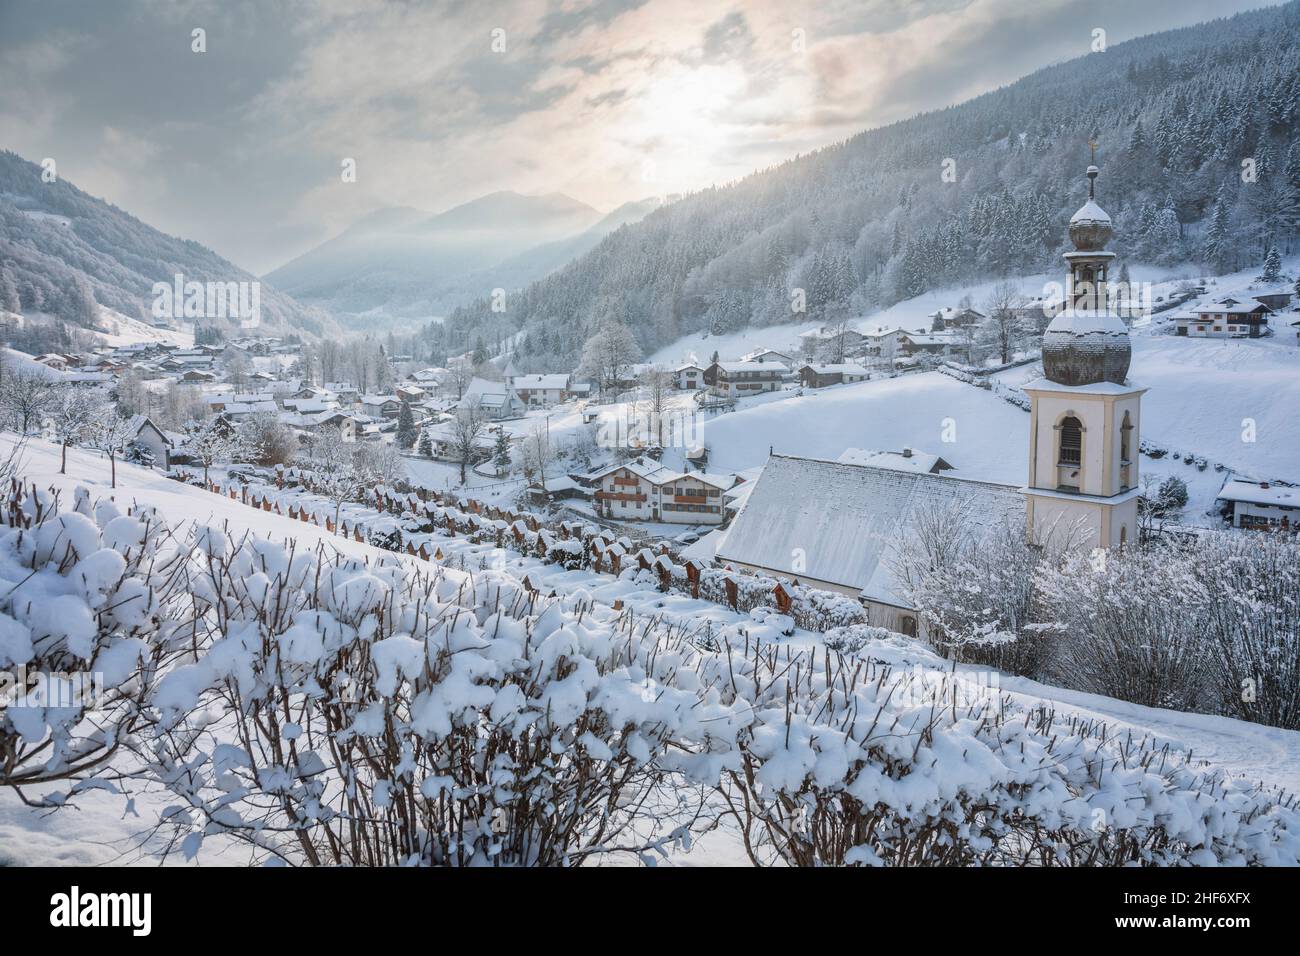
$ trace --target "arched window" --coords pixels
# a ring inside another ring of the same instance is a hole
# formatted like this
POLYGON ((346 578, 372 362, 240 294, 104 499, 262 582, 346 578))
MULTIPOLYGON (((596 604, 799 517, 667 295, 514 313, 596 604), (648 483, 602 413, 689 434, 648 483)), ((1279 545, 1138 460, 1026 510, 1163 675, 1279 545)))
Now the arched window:
POLYGON ((1120 539, 1120 546, 1122 547, 1126 545, 1127 539, 1127 526, 1121 526, 1120 539))
POLYGON ((1058 464, 1063 465, 1078 466, 1081 462, 1082 436, 1082 427, 1080 422, 1075 416, 1068 416, 1062 422, 1060 428, 1060 440, 1058 464))
POLYGON ((1129 411, 1124 411, 1120 432, 1120 485, 1122 490, 1127 490, 1133 487, 1134 481, 1134 467, 1132 459, 1133 447, 1132 433, 1133 427, 1129 411))
POLYGON ((1072 415, 1067 415, 1057 427, 1058 435, 1057 464, 1057 489, 1069 491, 1079 491, 1082 486, 1081 474, 1082 468, 1082 436, 1083 430, 1080 420, 1072 415))

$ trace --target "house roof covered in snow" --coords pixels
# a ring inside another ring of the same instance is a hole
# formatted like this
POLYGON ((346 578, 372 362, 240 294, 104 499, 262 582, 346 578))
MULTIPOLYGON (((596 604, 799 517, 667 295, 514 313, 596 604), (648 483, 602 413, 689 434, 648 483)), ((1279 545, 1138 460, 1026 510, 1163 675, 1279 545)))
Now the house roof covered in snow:
POLYGON ((1254 301, 1243 302, 1232 299, 1225 299, 1220 302, 1197 306, 1190 311, 1200 315, 1209 314, 1255 315, 1266 316, 1272 313, 1271 309, 1262 303, 1254 301))
POLYGON ((154 432, 168 444, 174 444, 169 435, 157 426, 148 416, 141 414, 135 414, 128 419, 129 428, 132 434, 138 436, 142 430, 148 429, 154 432))
POLYGON ((830 363, 828 364, 811 364, 803 366, 803 369, 810 369, 818 375, 840 374, 855 375, 868 375, 870 371, 858 363, 830 363))
POLYGON ((1300 508, 1300 488, 1276 485, 1268 482, 1257 482, 1236 478, 1229 478, 1224 484, 1217 497, 1221 500, 1291 508, 1300 508))
POLYGON ((532 390, 558 390, 562 391, 568 388, 569 382, 569 375, 562 373, 553 373, 549 374, 535 374, 515 376, 511 383, 515 389, 532 390))
POLYGON ((788 370, 781 362, 767 361, 762 362, 756 361, 747 362, 737 361, 716 362, 718 368, 729 374, 753 372, 777 373, 788 370))
POLYGON ((956 341, 955 336, 947 332, 936 332, 934 333, 904 333, 907 340, 916 345, 944 346, 953 345, 956 341))
POLYGON ((936 474, 940 471, 952 469, 951 465, 938 455, 904 447, 901 452, 883 451, 850 448, 841 454, 838 461, 842 463, 893 469, 910 472, 936 474))
POLYGON ((624 462, 618 462, 597 470, 589 474, 588 478, 593 481, 597 480, 622 469, 627 470, 638 477, 643 478, 654 483, 660 483, 676 473, 652 459, 641 457, 624 462))
POLYGON ((891 566, 901 543, 913 536, 917 518, 931 508, 961 506, 974 522, 1024 521, 1025 499, 1014 486, 815 459, 772 455, 717 552, 718 560, 739 562, 798 578, 822 581, 857 590, 864 598, 905 607, 907 601, 897 594, 891 566), (792 564, 802 557, 805 567, 796 571, 792 564))

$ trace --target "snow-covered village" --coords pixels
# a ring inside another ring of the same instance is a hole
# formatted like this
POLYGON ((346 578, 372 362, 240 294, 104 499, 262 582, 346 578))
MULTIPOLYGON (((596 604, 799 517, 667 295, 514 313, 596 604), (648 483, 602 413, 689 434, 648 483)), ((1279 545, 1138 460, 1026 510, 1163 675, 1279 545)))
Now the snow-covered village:
MULTIPOLYGON (((0 869, 485 867, 1265 868, 1300 865, 1300 2, 841 4, 505 3, 490 11, 444 4, 157 5, 0 4, 0 769, 0 869)), ((1171 910, 1140 899, 1151 926, 1250 926, 1250 907, 1171 910)), ((75 887, 35 917, 51 926, 110 926, 75 887)), ((1122 926, 1130 899, 1096 898, 1098 925, 1122 926)), ((993 894, 957 873, 944 895, 993 894)))

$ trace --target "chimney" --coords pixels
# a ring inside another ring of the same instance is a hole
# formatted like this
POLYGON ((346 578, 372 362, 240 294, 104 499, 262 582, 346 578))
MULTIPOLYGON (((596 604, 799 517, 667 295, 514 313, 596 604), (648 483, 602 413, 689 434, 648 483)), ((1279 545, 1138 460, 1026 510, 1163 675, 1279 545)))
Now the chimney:
POLYGON ((1263 480, 1260 484, 1260 488, 1266 490, 1270 488, 1269 482, 1263 480))
POLYGON ((902 456, 905 458, 911 458, 913 453, 912 449, 909 447, 905 447, 902 452, 902 456))

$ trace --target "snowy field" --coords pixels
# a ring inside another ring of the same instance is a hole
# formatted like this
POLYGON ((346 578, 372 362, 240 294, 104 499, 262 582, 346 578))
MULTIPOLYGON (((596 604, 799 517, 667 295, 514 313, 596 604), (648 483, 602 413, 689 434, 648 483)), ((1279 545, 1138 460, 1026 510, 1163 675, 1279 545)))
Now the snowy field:
MULTIPOLYGON (((1060 713, 1101 720, 1120 732, 1128 729, 1240 776, 1294 791, 1300 784, 1300 733, 1214 717, 1158 710, 1003 676, 999 687, 1019 706, 1050 700, 1060 713)), ((237 534, 247 532, 276 541, 295 540, 305 545, 323 540, 346 553, 373 560, 382 554, 377 549, 329 534, 322 528, 258 510, 130 465, 118 465, 119 488, 108 489, 107 463, 96 454, 71 450, 67 476, 58 475, 58 449, 36 439, 24 451, 23 475, 40 486, 57 488, 69 502, 78 486, 88 487, 93 498, 110 497, 122 508, 137 504, 151 504, 174 526, 194 522, 220 525, 237 534)), ((151 863, 148 849, 136 849, 136 839, 166 803, 161 794, 136 794, 130 799, 97 791, 80 797, 77 806, 50 814, 23 806, 11 792, 0 795, 0 858, 13 864, 108 863, 151 863)), ((506 573, 532 576, 541 587, 608 605, 617 600, 643 614, 661 614, 684 621, 712 620, 720 630, 743 626, 752 639, 787 642, 798 649, 819 645, 822 635, 800 631, 785 639, 749 617, 701 600, 663 594, 624 575, 620 580, 588 570, 569 571, 483 545, 449 539, 441 545, 449 561, 466 567, 490 559, 506 573)), ((736 834, 725 825, 705 836, 690 853, 677 846, 668 851, 666 862, 682 865, 717 865, 742 861, 736 834)), ((948 668, 921 645, 899 638, 871 645, 870 655, 905 668, 948 668)), ((197 863, 244 863, 248 853, 218 839, 208 839, 196 856, 197 863)), ((995 683, 982 668, 964 667, 959 672, 977 686, 995 683)), ((8 449, 13 439, 0 436, 0 454, 8 449)))
MULTIPOLYGON (((1143 398, 1142 437, 1170 449, 1169 458, 1141 457, 1140 471, 1161 480, 1172 474, 1187 482, 1190 501, 1179 520, 1190 525, 1219 526, 1213 500, 1232 471, 1251 478, 1300 482, 1300 347, 1290 322, 1300 320, 1300 313, 1286 312, 1274 318, 1274 336, 1256 340, 1181 339, 1168 333, 1170 313, 1134 322, 1131 380, 1150 389, 1143 398), (1204 471, 1171 456, 1174 451, 1206 458, 1210 464, 1204 471)), ((709 469, 730 472, 762 465, 770 449, 783 454, 835 459, 847 449, 897 450, 910 447, 942 456, 957 469, 956 476, 1020 485, 1027 479, 1028 414, 994 394, 933 372, 795 393, 790 391, 739 402, 736 411, 703 419, 702 432, 711 454, 709 469)), ((815 323, 744 330, 728 336, 687 336, 652 356, 655 361, 674 363, 696 356, 705 361, 714 349, 731 359, 757 346, 789 350, 801 332, 815 323)), ((927 293, 851 323, 862 330, 897 327, 909 329, 925 327, 927 314, 968 297, 978 309, 994 283, 927 293)), ((1282 286, 1257 282, 1250 271, 1209 279, 1206 293, 1182 308, 1232 295, 1241 299, 1282 286)), ((1132 281, 1152 283, 1152 296, 1167 297, 1197 275, 1192 269, 1169 270, 1134 266, 1132 281)), ((996 374, 993 379, 1012 389, 1042 375, 1037 363, 996 374)), ((1059 276, 1047 275, 1018 279, 1021 289, 1034 293, 1059 276)), ((682 451, 669 449, 664 463, 680 467, 682 451)), ((1300 257, 1285 264, 1294 273, 1300 257)))

